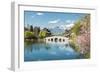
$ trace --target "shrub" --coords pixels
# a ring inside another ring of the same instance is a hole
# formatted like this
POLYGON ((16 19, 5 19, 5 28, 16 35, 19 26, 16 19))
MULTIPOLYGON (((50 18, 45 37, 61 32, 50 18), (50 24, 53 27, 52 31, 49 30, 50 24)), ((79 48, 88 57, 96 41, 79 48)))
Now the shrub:
POLYGON ((26 39, 30 39, 34 38, 34 33, 29 31, 25 31, 27 32, 24 32, 24 36, 26 39))
POLYGON ((46 31, 40 31, 39 36, 41 38, 45 38, 46 36, 46 31))

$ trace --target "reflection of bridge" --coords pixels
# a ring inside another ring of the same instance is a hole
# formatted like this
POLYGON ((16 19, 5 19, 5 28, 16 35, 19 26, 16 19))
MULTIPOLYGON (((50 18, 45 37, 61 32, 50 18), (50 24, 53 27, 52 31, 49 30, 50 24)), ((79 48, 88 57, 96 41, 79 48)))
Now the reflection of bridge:
POLYGON ((68 44, 68 38, 61 36, 52 36, 50 37, 46 37, 45 40, 46 43, 59 43, 64 44, 68 44))

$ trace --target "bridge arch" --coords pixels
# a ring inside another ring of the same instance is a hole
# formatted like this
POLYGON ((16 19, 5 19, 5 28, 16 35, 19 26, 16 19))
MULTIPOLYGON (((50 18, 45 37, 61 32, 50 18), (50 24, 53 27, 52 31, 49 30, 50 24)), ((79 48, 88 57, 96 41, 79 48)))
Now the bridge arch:
POLYGON ((67 37, 59 36, 50 36, 52 37, 47 37, 44 39, 46 43, 59 43, 64 44, 68 44, 68 38, 67 37))

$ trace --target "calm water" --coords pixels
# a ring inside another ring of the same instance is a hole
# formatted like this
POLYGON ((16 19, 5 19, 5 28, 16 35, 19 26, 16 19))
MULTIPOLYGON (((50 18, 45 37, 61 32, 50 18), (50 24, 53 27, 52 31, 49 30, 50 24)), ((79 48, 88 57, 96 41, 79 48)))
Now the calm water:
POLYGON ((36 61, 51 60, 58 60, 73 59, 78 59, 83 58, 83 56, 77 52, 71 47, 69 45, 59 44, 53 44, 39 43, 25 43, 24 48, 24 60, 25 62, 30 61, 36 61))

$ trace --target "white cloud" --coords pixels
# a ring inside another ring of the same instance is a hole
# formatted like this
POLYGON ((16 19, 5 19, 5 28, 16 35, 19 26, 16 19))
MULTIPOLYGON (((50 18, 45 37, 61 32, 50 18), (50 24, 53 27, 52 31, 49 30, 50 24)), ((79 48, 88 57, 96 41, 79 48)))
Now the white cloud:
POLYGON ((37 15, 43 15, 43 13, 37 13, 37 15))
POLYGON ((52 24, 57 23, 61 20, 59 19, 57 19, 55 20, 50 21, 47 23, 54 23, 52 24))
POLYGON ((69 24, 65 25, 61 25, 60 28, 65 30, 66 29, 70 30, 74 25, 75 24, 69 24))

